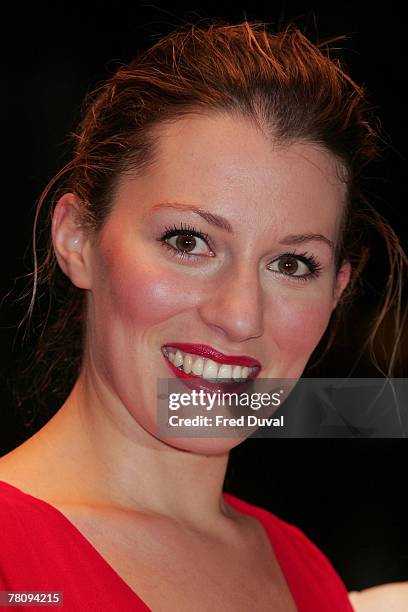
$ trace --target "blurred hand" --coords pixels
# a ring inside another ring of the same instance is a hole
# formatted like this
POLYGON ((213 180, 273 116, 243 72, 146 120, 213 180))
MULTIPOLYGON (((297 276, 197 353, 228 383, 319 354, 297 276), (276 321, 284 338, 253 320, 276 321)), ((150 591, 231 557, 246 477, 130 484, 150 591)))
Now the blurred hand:
POLYGON ((404 582, 397 582, 380 585, 360 591, 355 591, 349 592, 350 603, 356 612, 408 612, 408 581, 404 582))

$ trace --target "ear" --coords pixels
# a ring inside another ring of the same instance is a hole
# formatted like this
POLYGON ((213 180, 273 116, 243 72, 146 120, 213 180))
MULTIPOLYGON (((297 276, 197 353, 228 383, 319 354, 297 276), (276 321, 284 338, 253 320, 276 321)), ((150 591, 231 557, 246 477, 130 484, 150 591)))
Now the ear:
POLYGON ((351 274, 351 266, 350 261, 344 260, 337 274, 333 292, 333 306, 332 311, 336 308, 338 302, 343 292, 347 286, 349 282, 351 274))
POLYGON ((85 231, 79 222, 80 202, 78 197, 72 193, 65 193, 58 201, 54 210, 52 222, 52 237, 55 254, 60 267, 65 274, 69 277, 74 285, 80 288, 90 289, 91 283, 89 249, 89 242, 85 231))

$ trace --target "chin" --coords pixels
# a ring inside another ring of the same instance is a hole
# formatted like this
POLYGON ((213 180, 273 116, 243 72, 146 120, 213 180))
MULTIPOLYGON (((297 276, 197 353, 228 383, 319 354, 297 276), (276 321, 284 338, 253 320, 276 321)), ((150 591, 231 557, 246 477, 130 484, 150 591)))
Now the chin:
POLYGON ((237 436, 235 437, 215 437, 211 438, 199 437, 155 437, 163 443, 172 448, 186 452, 210 456, 223 455, 227 454, 233 448, 241 443, 246 438, 237 436))

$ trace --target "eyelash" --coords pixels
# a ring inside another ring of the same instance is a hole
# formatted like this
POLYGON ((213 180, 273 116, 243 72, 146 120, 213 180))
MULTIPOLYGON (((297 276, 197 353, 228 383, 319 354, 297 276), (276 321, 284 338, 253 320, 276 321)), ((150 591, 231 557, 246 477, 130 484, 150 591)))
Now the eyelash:
POLYGON ((165 246, 169 248, 173 255, 181 259, 186 258, 190 259, 199 257, 201 257, 195 254, 190 254, 186 252, 177 250, 173 246, 166 242, 169 238, 179 235, 195 236, 200 238, 205 241, 211 250, 212 251, 214 250, 212 246, 211 241, 209 235, 200 231, 193 226, 187 225, 183 227, 183 223, 179 226, 174 225, 171 227, 165 227, 165 232, 158 240, 165 246))
MULTIPOLYGON (((183 227, 183 223, 179 226, 165 227, 165 232, 158 240, 162 245, 167 247, 172 255, 180 259, 193 259, 201 257, 200 255, 190 254, 184 251, 180 251, 175 248, 166 241, 170 238, 179 235, 183 235, 194 236, 204 240, 213 252, 212 244, 208 234, 202 232, 193 226, 187 225, 183 227)), ((306 282, 314 278, 319 278, 322 267, 313 255, 307 253, 285 252, 279 257, 293 257, 298 260, 307 265, 310 271, 307 275, 296 276, 273 271, 280 275, 299 282, 306 282)))

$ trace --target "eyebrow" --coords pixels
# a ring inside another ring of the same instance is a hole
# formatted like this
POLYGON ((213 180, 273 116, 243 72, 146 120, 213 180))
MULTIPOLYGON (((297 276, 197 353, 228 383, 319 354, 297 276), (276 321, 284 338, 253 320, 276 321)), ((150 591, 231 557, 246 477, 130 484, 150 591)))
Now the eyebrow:
MULTIPOLYGON (((178 202, 164 202, 153 205, 152 209, 156 210, 164 208, 171 208, 183 211, 191 211, 198 215, 210 224, 223 230, 233 234, 233 229, 229 221, 225 218, 219 215, 210 212, 193 205, 189 205, 178 202)), ((319 241, 325 243, 334 251, 334 246, 333 242, 322 234, 314 233, 308 233, 306 234, 291 234, 286 236, 279 241, 280 244, 285 245, 296 245, 311 241, 319 241)))
POLYGON ((191 211, 197 214, 205 220, 210 224, 217 227, 222 229, 230 233, 234 233, 232 227, 228 220, 221 216, 202 209, 198 207, 192 205, 188 205, 176 202, 166 202, 157 204, 152 207, 154 209, 159 209, 167 207, 172 208, 178 209, 184 211, 191 211))
POLYGON ((306 242, 313 241, 318 241, 322 242, 326 244, 334 251, 334 246, 333 242, 322 234, 308 233, 310 234, 297 234, 289 235, 284 238, 280 241, 280 244, 287 245, 293 245, 302 244, 306 242))

